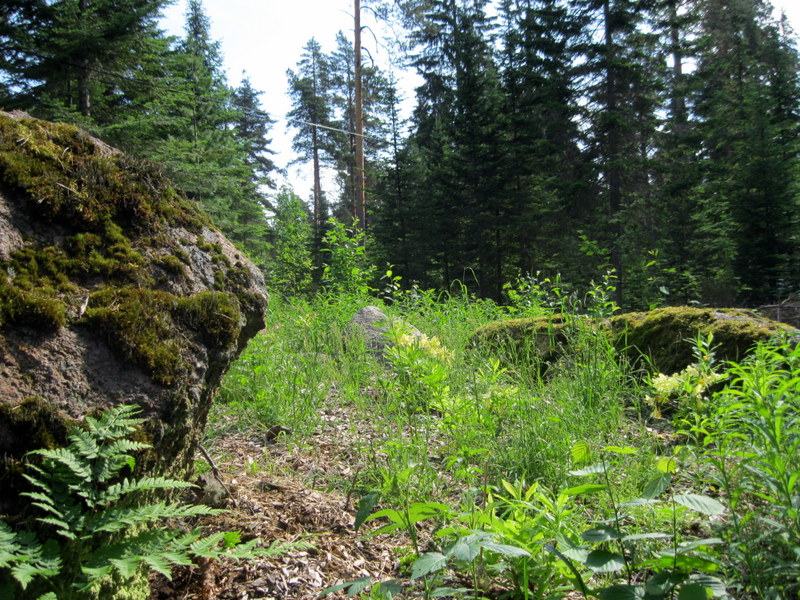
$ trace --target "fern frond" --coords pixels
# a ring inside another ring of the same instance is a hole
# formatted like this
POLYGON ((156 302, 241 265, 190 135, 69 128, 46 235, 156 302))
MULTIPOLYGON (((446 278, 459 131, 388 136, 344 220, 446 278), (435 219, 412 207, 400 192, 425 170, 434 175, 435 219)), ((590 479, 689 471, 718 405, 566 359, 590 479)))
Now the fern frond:
POLYGON ((171 568, 173 565, 167 560, 163 554, 154 554, 146 556, 142 557, 142 559, 150 568, 167 577, 167 579, 171 580, 171 568))
POLYGON ((59 573, 61 566, 61 561, 57 552, 57 545, 51 541, 43 545, 39 544, 34 534, 27 531, 13 532, 7 524, 0 520, 0 568, 9 568, 12 576, 24 590, 35 577, 51 577, 59 573))
POLYGON ((52 494, 50 495, 38 492, 22 492, 20 495, 28 497, 36 501, 35 505, 48 512, 52 512, 59 515, 63 515, 60 510, 56 509, 52 498, 52 494))
POLYGON ((151 445, 143 442, 139 442, 127 439, 121 439, 114 442, 108 446, 108 452, 112 455, 124 455, 130 452, 135 452, 153 447, 151 445))
POLYGON ((114 507, 104 510, 88 525, 88 529, 93 532, 102 532, 113 533, 137 525, 157 522, 170 518, 181 518, 197 516, 218 514, 225 511, 218 509, 213 509, 200 505, 181 505, 176 503, 168 504, 160 502, 138 507, 114 507))
POLYGON ((107 410, 97 419, 87 417, 86 422, 88 430, 98 439, 104 440, 117 439, 125 436, 134 431, 136 426, 144 421, 144 419, 133 417, 141 412, 140 408, 136 406, 124 405, 118 405, 107 410))
POLYGON ((77 455, 85 459, 90 460, 97 458, 101 454, 103 450, 99 444, 97 439, 89 432, 78 429, 74 429, 69 436, 70 444, 69 449, 77 455))
POLYGON ((245 560, 250 559, 256 556, 274 556, 278 554, 283 554, 283 552, 272 554, 267 554, 267 549, 261 549, 255 548, 259 541, 258 537, 247 542, 239 544, 225 551, 224 556, 236 560, 245 560))
POLYGON ((224 537, 224 532, 219 532, 200 539, 190 544, 189 549, 193 555, 205 558, 215 558, 219 555, 219 551, 217 548, 224 537))
POLYGON ((122 482, 109 486, 102 496, 102 501, 106 503, 114 502, 126 495, 135 492, 162 489, 170 490, 177 489, 185 489, 191 487, 195 487, 191 483, 160 477, 145 477, 134 480, 124 479, 122 482))
POLYGON ((45 517, 37 519, 40 523, 52 525, 56 528, 56 533, 68 539, 73 540, 77 539, 77 537, 68 523, 58 519, 45 517))
POLYGON ((89 464, 80 457, 75 455, 69 448, 59 448, 57 449, 46 449, 32 450, 29 454, 39 455, 64 467, 77 478, 84 481, 89 480, 91 473, 91 468, 89 464))

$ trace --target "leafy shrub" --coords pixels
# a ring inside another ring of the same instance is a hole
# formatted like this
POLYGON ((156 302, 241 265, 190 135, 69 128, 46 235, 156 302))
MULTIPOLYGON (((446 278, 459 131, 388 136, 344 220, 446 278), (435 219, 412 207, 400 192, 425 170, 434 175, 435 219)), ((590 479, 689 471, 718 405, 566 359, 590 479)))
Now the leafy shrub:
POLYGON ((743 595, 751 594, 760 598, 791 598, 800 593, 800 345, 784 344, 760 344, 747 360, 728 369, 731 379, 727 388, 712 396, 707 418, 693 420, 686 432, 703 445, 698 456, 708 468, 709 484, 720 489, 728 505, 731 517, 719 526, 721 536, 726 540, 730 578, 743 595))

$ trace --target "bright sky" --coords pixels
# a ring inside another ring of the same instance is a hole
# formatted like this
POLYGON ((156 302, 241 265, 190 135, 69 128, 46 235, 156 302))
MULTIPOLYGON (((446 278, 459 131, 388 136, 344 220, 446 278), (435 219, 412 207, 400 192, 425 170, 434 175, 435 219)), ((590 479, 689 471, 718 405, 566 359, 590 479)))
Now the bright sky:
MULTIPOLYGON (((340 30, 352 38, 353 24, 353 0, 204 0, 205 10, 211 22, 212 39, 220 41, 230 85, 237 87, 245 70, 254 88, 265 93, 261 96, 262 106, 277 122, 272 128, 273 148, 277 153, 275 162, 283 168, 294 158, 291 148, 292 132, 285 120, 285 115, 292 109, 287 94, 287 69, 295 69, 304 46, 313 36, 320 43, 325 53, 334 50, 336 33, 340 30)), ((178 0, 166 10, 162 25, 169 34, 182 35, 187 0, 178 0)), ((383 69, 388 69, 390 50, 368 31, 363 36, 363 46, 383 69)), ((772 0, 776 10, 783 10, 796 31, 800 32, 800 0, 772 0)), ((306 167, 297 164, 291 168, 288 178, 300 196, 305 198, 310 192, 306 167)), ((416 78, 405 78, 401 91, 412 106, 416 78)), ((362 25, 379 28, 367 9, 362 9, 362 25)))

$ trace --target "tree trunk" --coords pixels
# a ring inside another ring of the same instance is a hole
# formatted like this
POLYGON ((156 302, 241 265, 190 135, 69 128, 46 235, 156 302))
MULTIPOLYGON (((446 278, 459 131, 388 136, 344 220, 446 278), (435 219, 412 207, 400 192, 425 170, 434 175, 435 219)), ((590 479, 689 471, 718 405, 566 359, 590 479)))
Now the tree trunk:
MULTIPOLYGON (((87 56, 80 60, 78 80, 78 110, 80 114, 86 117, 90 116, 91 109, 90 86, 89 88, 90 74, 89 57, 87 56)), ((88 0, 80 0, 79 5, 79 13, 81 21, 85 21, 85 16, 88 9, 88 0)))
POLYGON ((354 0, 354 77, 355 97, 354 101, 355 123, 355 181, 354 216, 360 228, 365 229, 367 224, 366 215, 365 180, 363 104, 362 77, 360 0, 354 0))

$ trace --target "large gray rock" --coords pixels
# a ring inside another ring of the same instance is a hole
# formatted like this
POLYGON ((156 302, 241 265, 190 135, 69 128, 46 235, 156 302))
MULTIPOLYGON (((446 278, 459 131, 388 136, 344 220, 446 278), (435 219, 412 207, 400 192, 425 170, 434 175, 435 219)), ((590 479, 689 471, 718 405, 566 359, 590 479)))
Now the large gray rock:
POLYGON ((419 339, 423 336, 419 330, 407 323, 399 321, 394 321, 380 309, 374 306, 366 306, 358 311, 351 320, 348 327, 349 334, 363 339, 365 348, 377 358, 383 359, 387 348, 392 346, 393 342, 389 333, 393 327, 399 328, 404 333, 419 339))
POLYGON ((0 514, 14 508, 19 458, 35 447, 59 445, 67 428, 85 415, 119 403, 139 405, 148 421, 140 437, 154 448, 139 460, 146 471, 182 477, 190 471, 195 449, 200 440, 214 392, 222 376, 249 339, 262 328, 266 297, 262 273, 212 225, 200 209, 172 187, 159 167, 126 156, 73 127, 34 120, 23 114, 0 113, 0 486, 0 514))

